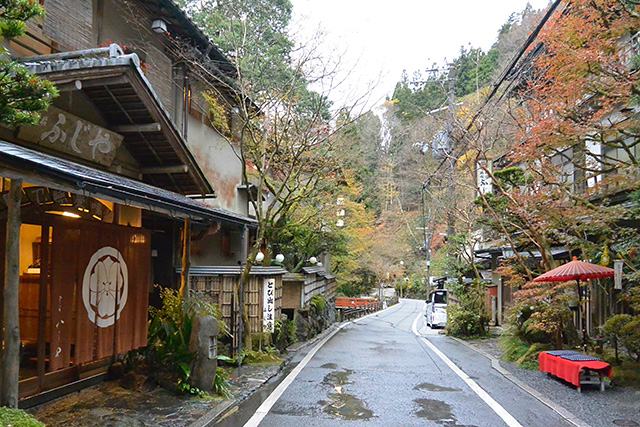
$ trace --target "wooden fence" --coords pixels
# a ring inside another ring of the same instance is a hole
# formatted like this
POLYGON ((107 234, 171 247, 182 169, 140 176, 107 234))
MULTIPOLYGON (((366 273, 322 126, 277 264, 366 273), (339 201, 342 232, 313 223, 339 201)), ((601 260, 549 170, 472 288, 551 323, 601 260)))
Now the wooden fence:
MULTIPOLYGON (((216 305, 222 311, 222 319, 232 332, 234 337, 234 349, 237 342, 237 327, 239 323, 238 299, 235 290, 240 285, 241 273, 239 269, 232 269, 196 267, 190 270, 190 286, 189 293, 190 297, 199 299, 216 305)), ((284 270, 279 269, 259 268, 254 267, 248 283, 243 292, 244 304, 252 333, 261 333, 263 329, 263 292, 265 280, 273 279, 275 283, 274 300, 274 319, 279 319, 281 315, 282 301, 282 274, 284 270)))
POLYGON ((289 273, 283 277, 285 291, 285 295, 283 303, 283 308, 288 309, 301 309, 308 306, 313 297, 317 295, 323 295, 327 301, 335 297, 337 284, 335 276, 327 274, 319 268, 315 267, 305 267, 301 273, 289 273))

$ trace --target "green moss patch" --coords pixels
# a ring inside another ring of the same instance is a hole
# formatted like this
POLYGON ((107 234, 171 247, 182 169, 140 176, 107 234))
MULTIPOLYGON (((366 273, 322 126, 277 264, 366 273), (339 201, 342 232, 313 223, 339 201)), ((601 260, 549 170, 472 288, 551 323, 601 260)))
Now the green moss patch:
POLYGON ((46 425, 23 411, 22 410, 4 407, 0 407, 0 427, 6 427, 10 426, 17 427, 46 427, 46 425))

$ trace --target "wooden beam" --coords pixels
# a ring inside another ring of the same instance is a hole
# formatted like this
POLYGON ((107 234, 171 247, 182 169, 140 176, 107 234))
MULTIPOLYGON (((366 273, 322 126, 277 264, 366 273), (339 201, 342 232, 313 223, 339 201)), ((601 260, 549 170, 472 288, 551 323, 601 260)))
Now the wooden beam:
POLYGON ((187 138, 183 138, 167 118, 166 114, 162 109, 157 107, 157 101, 145 87, 140 79, 132 79, 129 83, 133 87, 143 103, 148 109, 155 121, 163 124, 168 123, 163 128, 167 140, 175 152, 180 161, 187 165, 195 166, 189 169, 189 174, 195 182, 201 193, 210 193, 212 188, 207 178, 205 177, 204 172, 197 167, 197 163, 183 141, 187 138))
POLYGON ((182 173, 188 173, 190 168, 186 165, 177 165, 175 166, 170 166, 154 167, 144 168, 140 169, 140 173, 144 175, 161 174, 182 173))
POLYGON ((111 130, 118 133, 125 133, 148 132, 161 132, 162 128, 159 123, 148 123, 150 124, 128 125, 120 125, 112 126, 111 130))
POLYGON ((56 86, 59 92, 77 91, 82 89, 82 82, 79 80, 74 80, 76 81, 72 81, 64 83, 56 84, 56 86))
POLYGON ((90 76, 86 79, 77 78, 83 82, 82 83, 83 88, 103 87, 110 86, 128 84, 130 83, 126 75, 120 75, 118 76, 110 77, 106 78, 99 76, 90 76))
POLYGON ((6 237, 4 306, 5 348, 3 354, 2 373, 2 383, 0 387, 0 405, 17 408, 19 395, 19 366, 20 360, 19 356, 20 348, 19 307, 19 273, 20 251, 20 228, 21 224, 20 209, 22 194, 22 179, 12 179, 9 193, 7 227, 6 237))

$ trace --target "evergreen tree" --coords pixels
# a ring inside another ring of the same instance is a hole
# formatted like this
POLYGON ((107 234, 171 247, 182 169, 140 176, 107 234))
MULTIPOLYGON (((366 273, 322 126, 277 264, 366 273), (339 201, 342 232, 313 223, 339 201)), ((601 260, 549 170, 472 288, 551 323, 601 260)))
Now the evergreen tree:
MULTIPOLYGON (((16 62, 12 60, 6 48, 0 46, 0 123, 11 125, 36 124, 40 117, 39 112, 45 110, 49 107, 52 98, 58 94, 52 83, 46 81, 42 81, 16 62)), ((5 39, 25 35, 26 21, 35 16, 41 16, 44 12, 43 8, 37 3, 31 0, 0 0, 0 41, 5 39)))
POLYGON ((264 90, 278 83, 285 85, 294 80, 300 80, 301 71, 292 68, 291 53, 295 43, 289 38, 287 30, 291 20, 292 6, 290 0, 251 0, 247 1, 237 0, 181 0, 181 4, 221 51, 228 57, 235 62, 241 75, 241 80, 248 85, 253 97, 257 96, 264 90))
POLYGON ((491 83, 498 67, 499 52, 497 48, 491 48, 488 53, 483 52, 481 48, 476 48, 470 47, 468 51, 462 46, 459 57, 454 60, 455 76, 455 93, 457 97, 462 97, 480 90, 491 83))

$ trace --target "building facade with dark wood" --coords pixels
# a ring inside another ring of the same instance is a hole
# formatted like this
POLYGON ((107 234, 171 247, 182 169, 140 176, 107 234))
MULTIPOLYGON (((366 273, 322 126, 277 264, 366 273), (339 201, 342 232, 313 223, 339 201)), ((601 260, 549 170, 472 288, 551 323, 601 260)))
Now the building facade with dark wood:
MULTIPOLYGON (((37 126, 0 127, 0 256, 9 260, 19 242, 20 397, 35 402, 60 386, 87 384, 101 380, 115 356, 146 345, 148 305, 158 296, 154 284, 177 286, 176 268, 193 256, 195 264, 236 265, 245 261, 250 230, 257 225, 248 215, 248 207, 241 186, 240 167, 229 160, 235 148, 226 142, 192 101, 189 86, 203 76, 191 75, 190 67, 174 55, 175 40, 168 37, 173 28, 183 42, 201 51, 217 64, 219 75, 232 79, 235 69, 171 1, 45 0, 46 18, 30 27, 26 37, 8 42, 11 52, 32 72, 55 83, 61 93, 37 126), (159 34, 152 29, 155 19, 161 19, 169 29, 159 34), (12 185, 19 193, 19 210, 10 200, 12 185), (18 233, 9 225, 19 219, 18 233), (191 248, 182 241, 193 241, 191 248)), ((0 307, 4 306, 5 291, 0 292, 0 307)))

